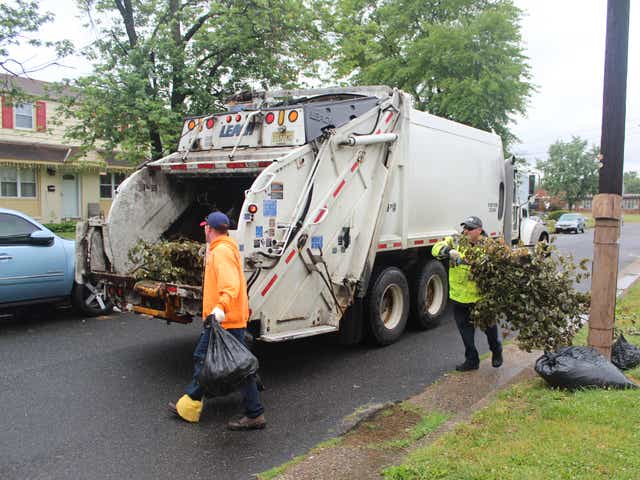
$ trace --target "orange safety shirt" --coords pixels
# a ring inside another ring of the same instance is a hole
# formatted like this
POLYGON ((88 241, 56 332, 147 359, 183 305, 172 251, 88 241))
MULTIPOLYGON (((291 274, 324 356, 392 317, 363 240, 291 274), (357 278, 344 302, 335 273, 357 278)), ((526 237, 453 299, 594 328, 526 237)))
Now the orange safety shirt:
POLYGON ((226 235, 219 237, 210 243, 207 250, 203 291, 203 319, 210 315, 215 306, 221 308, 225 314, 225 318, 221 325, 224 329, 246 328, 249 316, 249 312, 246 281, 244 276, 239 249, 235 241, 226 235))

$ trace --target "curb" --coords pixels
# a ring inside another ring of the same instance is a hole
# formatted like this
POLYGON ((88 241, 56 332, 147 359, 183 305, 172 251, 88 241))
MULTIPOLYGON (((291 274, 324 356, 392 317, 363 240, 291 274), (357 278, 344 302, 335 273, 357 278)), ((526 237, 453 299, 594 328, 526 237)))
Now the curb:
POLYGON ((618 273, 617 288, 617 297, 620 297, 624 295, 628 289, 632 287, 640 278, 640 260, 636 260, 636 261, 626 267, 618 273))

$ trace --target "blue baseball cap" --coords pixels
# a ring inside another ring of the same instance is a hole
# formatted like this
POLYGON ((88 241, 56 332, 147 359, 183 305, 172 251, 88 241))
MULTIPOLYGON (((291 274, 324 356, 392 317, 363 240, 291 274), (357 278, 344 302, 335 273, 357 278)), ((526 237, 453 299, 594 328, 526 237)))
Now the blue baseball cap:
POLYGON ((230 221, 228 217, 223 213, 219 211, 215 211, 210 213, 200 225, 202 227, 208 224, 211 228, 218 229, 228 229, 230 225, 230 221))

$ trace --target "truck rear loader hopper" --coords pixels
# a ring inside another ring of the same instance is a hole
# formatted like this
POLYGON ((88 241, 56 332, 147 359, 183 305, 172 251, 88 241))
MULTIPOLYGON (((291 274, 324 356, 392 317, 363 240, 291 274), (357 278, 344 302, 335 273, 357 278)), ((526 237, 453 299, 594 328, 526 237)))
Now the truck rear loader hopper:
POLYGON ((437 324, 448 303, 447 266, 432 257, 430 248, 439 240, 458 232, 460 221, 470 214, 482 217, 487 234, 498 238, 510 223, 514 176, 506 173, 512 162, 504 160, 500 137, 413 109, 410 95, 385 87, 353 88, 267 92, 241 109, 185 120, 178 152, 144 165, 122 183, 106 220, 92 218, 77 227, 77 279, 121 307, 182 324, 201 314, 201 287, 153 281, 135 282, 128 252, 140 240, 155 242, 161 239, 183 238, 204 241, 199 221, 214 208, 226 212, 234 224, 230 233, 240 246, 249 290, 250 327, 259 339, 273 342, 338 331, 346 344, 360 341, 364 334, 382 346, 398 339, 409 321, 424 329, 437 324))

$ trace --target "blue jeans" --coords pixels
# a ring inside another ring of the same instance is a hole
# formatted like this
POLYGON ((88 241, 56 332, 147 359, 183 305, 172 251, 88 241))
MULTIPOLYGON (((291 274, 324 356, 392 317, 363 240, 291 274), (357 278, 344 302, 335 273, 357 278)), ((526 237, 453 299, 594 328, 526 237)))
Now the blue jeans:
MULTIPOLYGON (((211 327, 205 327, 202 332, 193 354, 194 362, 194 376, 184 392, 194 400, 201 400, 203 397, 203 390, 198 383, 198 378, 203 366, 209 342, 211 327)), ((240 389, 242 394, 244 410, 245 415, 250 418, 255 418, 264 413, 264 409, 260 401, 255 375, 250 375, 240 389)), ((245 329, 242 328, 238 329, 227 329, 239 342, 246 346, 244 337, 245 329)))
MULTIPOLYGON (((462 338, 465 349, 465 360, 467 364, 476 366, 479 365, 479 357, 478 352, 475 346, 475 332, 476 328, 470 320, 470 311, 475 304, 463 304, 452 301, 454 309, 454 315, 457 326, 462 338)), ((499 338, 498 326, 494 325, 484 331, 486 335, 490 349, 494 353, 502 353, 502 344, 499 338)))

